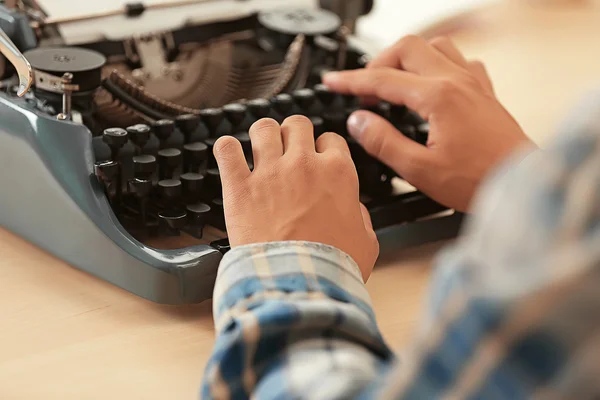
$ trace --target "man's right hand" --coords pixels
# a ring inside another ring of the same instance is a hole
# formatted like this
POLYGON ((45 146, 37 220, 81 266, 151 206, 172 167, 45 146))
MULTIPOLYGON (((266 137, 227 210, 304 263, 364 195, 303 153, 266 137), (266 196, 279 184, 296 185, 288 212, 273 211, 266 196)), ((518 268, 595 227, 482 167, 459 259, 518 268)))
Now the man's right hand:
POLYGON ((519 147, 532 144, 517 123, 498 101, 494 94, 492 84, 482 64, 477 62, 468 62, 450 40, 443 38, 434 39, 430 42, 415 36, 408 36, 384 52, 363 70, 331 73, 325 76, 324 83, 333 91, 386 101, 407 106, 429 122, 430 130, 429 140, 426 147, 412 141, 400 133, 387 120, 367 111, 357 111, 348 121, 350 134, 371 154, 386 164, 419 190, 442 204, 460 211, 467 211, 480 184, 493 169, 519 147))

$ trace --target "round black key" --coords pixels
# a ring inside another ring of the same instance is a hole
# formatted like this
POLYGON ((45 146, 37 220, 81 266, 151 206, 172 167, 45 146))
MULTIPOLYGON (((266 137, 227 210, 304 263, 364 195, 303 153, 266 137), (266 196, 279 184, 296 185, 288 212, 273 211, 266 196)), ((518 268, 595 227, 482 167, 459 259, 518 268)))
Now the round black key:
POLYGON ((314 87, 314 89, 316 96, 322 104, 326 107, 330 107, 334 102, 336 98, 337 94, 331 91, 330 91, 328 87, 322 84, 319 84, 314 87))
POLYGON ((165 200, 169 201, 176 200, 180 198, 182 193, 182 182, 177 179, 169 179, 165 180, 158 181, 158 188, 161 195, 165 200))
POLYGON ((182 153, 179 149, 173 148, 169 148, 167 149, 163 149, 158 152, 158 156, 160 168, 160 174, 162 179, 168 179, 172 178, 175 170, 182 162, 182 153))
POLYGON ((358 100, 356 96, 352 94, 345 94, 343 95, 342 95, 344 102, 346 108, 352 108, 356 106, 358 100))
POLYGON ((241 132, 233 136, 241 143, 242 147, 243 150, 246 155, 252 154, 252 146, 249 134, 249 132, 241 132))
POLYGON ((128 134, 126 130, 121 128, 109 128, 104 130, 103 135, 103 141, 110 147, 111 151, 111 156, 113 161, 117 161, 117 157, 120 149, 127 143, 128 139, 128 134))
POLYGON ((129 186, 130 192, 139 198, 144 198, 148 196, 152 190, 153 186, 152 181, 148 180, 135 178, 129 182, 129 186))
POLYGON ((191 204, 186 207, 188 217, 192 222, 197 224, 202 222, 202 224, 207 223, 211 211, 211 207, 207 204, 199 202, 199 203, 191 204))
POLYGON ((180 179, 182 183, 183 191, 184 196, 191 199, 197 199, 201 193, 203 186, 205 178, 202 174, 189 172, 181 175, 180 179))
POLYGON ((229 104, 223 107, 223 111, 227 119, 232 125, 234 130, 245 120, 247 111, 247 107, 245 105, 237 103, 229 104))
POLYGON ((171 120, 164 119, 162 120, 158 120, 153 123, 153 129, 155 134, 158 138, 161 143, 161 146, 170 138, 173 133, 175 129, 175 123, 171 120))
POLYGON ((261 119, 267 117, 270 113, 271 108, 271 104, 268 100, 264 99, 256 99, 248 102, 247 106, 251 114, 257 119, 261 119))
POLYGON ((347 136, 347 128, 346 123, 347 119, 345 114, 336 112, 332 113, 327 113, 323 114, 323 117, 325 129, 326 132, 333 132, 339 135, 343 136, 347 136))
POLYGON ((314 127, 314 133, 315 139, 317 138, 324 133, 325 133, 325 124, 323 118, 319 117, 311 117, 310 119, 314 127))
POLYGON ((133 157, 134 171, 134 177, 142 179, 150 179, 150 178, 156 170, 157 166, 157 162, 155 157, 151 155, 140 155, 133 157))
POLYGON ((293 96, 294 100, 303 111, 308 111, 315 101, 316 97, 315 93, 312 89, 306 88, 304 89, 299 89, 293 92, 293 96))
POLYGON ((283 93, 276 96, 272 99, 273 106, 276 112, 283 117, 287 117, 293 106, 294 101, 292 96, 286 93, 283 93))
POLYGON ((145 146, 150 139, 151 131, 150 126, 143 124, 139 124, 128 127, 127 130, 129 137, 134 144, 138 146, 140 150, 145 146))
POLYGON ((218 133, 218 129, 222 122, 224 118, 224 113, 222 109, 218 108, 209 108, 201 111, 200 116, 202 121, 206 126, 208 128, 210 137, 216 137, 217 133, 218 133))
POLYGON ((181 230, 186 227, 187 219, 187 214, 185 211, 175 210, 165 210, 158 214, 160 219, 169 227, 174 230, 181 230))
POLYGON ((201 166, 208 158, 209 148, 205 143, 199 142, 195 142, 184 145, 184 163, 186 172, 197 172, 201 166))
POLYGON ((114 181, 117 177, 119 173, 119 163, 112 161, 106 161, 102 162, 96 163, 95 168, 95 173, 99 180, 106 182, 110 182, 114 181))
POLYGON ((200 122, 200 117, 193 114, 185 114, 177 117, 175 121, 177 128, 182 132, 185 137, 187 143, 189 143, 191 139, 191 135, 196 131, 199 126, 200 122))

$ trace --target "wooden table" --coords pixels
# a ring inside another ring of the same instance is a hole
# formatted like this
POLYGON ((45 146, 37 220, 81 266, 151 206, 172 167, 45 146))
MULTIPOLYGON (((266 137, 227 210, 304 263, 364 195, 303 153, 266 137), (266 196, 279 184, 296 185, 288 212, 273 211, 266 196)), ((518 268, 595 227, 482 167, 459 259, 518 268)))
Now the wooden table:
MULTIPOLYGON (((213 344, 213 333, 210 302, 191 307, 169 307, 149 303, 75 269, 0 228, 0 399, 89 399, 122 398, 133 399, 196 399, 204 366, 213 344)), ((499 96, 536 141, 542 142, 583 92, 600 81, 600 59, 597 55, 597 33, 600 28, 600 7, 586 2, 576 5, 534 8, 531 1, 506 1, 437 28, 435 32, 449 31, 469 56, 475 56, 486 61, 496 84, 499 96)), ((404 253, 400 259, 379 265, 368 285, 383 333, 396 350, 407 344, 422 306, 422 300, 430 273, 431 258, 440 245, 432 245, 404 253)))

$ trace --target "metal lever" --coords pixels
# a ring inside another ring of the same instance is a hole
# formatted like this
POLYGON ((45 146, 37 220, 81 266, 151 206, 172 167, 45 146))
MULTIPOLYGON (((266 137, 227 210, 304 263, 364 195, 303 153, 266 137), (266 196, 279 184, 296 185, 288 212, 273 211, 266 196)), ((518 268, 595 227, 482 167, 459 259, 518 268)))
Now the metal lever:
POLYGON ((33 70, 29 62, 3 30, 0 28, 0 51, 12 64, 16 69, 19 79, 19 88, 17 94, 21 98, 30 88, 34 79, 33 70))

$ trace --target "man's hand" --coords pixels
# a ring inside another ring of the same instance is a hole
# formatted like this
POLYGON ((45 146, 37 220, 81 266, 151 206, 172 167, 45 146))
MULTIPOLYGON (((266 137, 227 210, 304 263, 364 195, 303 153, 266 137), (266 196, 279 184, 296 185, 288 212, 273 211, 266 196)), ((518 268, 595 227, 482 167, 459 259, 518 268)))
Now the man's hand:
POLYGON ((374 114, 366 111, 357 112, 348 120, 349 131, 368 152, 389 166, 415 187, 442 204, 461 211, 467 211, 474 194, 487 174, 517 148, 524 144, 532 144, 517 123, 501 105, 494 94, 491 82, 482 64, 477 62, 469 62, 448 39, 439 38, 429 42, 415 36, 408 36, 399 41, 396 45, 384 52, 363 70, 334 73, 325 76, 324 83, 334 91, 358 95, 368 99, 376 99, 404 105, 418 113, 430 123, 430 136, 426 147, 417 144, 398 132, 391 124, 374 114))
POLYGON ((308 241, 331 245, 350 255, 359 266, 365 282, 370 275, 379 253, 378 241, 372 227, 368 212, 360 202, 358 177, 346 142, 343 138, 333 133, 322 134, 315 143, 312 123, 306 117, 291 117, 280 126, 276 121, 269 119, 260 120, 251 127, 250 134, 253 149, 254 171, 249 170, 240 144, 234 137, 222 137, 215 144, 214 150, 222 178, 224 207, 229 240, 233 247, 249 244, 279 241, 308 241))

